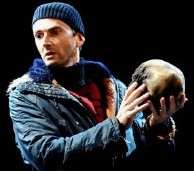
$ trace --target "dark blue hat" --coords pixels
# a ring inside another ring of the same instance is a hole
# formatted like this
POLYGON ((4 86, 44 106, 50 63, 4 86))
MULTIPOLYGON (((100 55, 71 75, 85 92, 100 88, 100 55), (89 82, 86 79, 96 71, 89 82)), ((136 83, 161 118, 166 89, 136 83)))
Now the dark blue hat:
POLYGON ((62 21, 68 25, 76 32, 81 33, 84 37, 85 35, 84 26, 80 15, 78 11, 72 6, 66 3, 58 2, 51 2, 53 3, 49 3, 43 4, 37 7, 34 13, 32 21, 32 26, 37 20, 45 18, 51 18, 58 19, 62 21))

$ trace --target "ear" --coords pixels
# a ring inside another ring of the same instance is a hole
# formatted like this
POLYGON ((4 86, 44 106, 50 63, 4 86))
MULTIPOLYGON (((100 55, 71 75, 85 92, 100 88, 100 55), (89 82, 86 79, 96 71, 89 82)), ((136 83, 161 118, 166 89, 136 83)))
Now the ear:
POLYGON ((76 39, 76 46, 80 48, 81 48, 85 41, 85 37, 81 34, 80 33, 76 33, 75 37, 76 39))

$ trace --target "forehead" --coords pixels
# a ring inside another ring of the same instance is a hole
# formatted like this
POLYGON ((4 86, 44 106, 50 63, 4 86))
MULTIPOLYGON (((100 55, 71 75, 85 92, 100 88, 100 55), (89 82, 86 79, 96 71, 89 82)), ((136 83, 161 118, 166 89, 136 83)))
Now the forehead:
POLYGON ((48 30, 55 27, 62 27, 62 28, 71 30, 70 26, 69 26, 65 23, 62 21, 58 19, 48 18, 43 18, 45 19, 40 19, 36 21, 33 25, 33 32, 35 32, 39 30, 48 30))

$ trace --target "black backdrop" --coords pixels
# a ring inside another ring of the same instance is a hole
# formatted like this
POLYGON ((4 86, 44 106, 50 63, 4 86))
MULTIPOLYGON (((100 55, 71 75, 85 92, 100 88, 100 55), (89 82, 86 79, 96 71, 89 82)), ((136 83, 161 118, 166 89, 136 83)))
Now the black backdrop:
MULTIPOLYGON (((191 4, 175 2, 154 2, 150 3, 146 2, 138 2, 134 3, 123 0, 112 2, 106 2, 102 0, 92 0, 85 1, 68 0, 63 2, 69 2, 79 10, 82 16, 86 32, 86 41, 82 50, 81 55, 87 58, 101 61, 105 63, 113 73, 123 81, 128 84, 132 73, 137 66, 142 62, 151 58, 160 58, 168 61, 176 65, 184 72, 186 80, 186 91, 189 101, 183 109, 173 116, 176 121, 178 130, 176 138, 177 142, 177 164, 188 168, 189 160, 189 153, 193 152, 191 137, 192 137, 192 118, 193 112, 192 108, 193 90, 192 88, 193 84, 193 66, 192 62, 193 54, 192 48, 193 36, 192 15, 191 4)), ((36 57, 38 54, 34 45, 31 29, 31 20, 33 11, 38 4, 50 1, 39 1, 13 2, 6 1, 4 6, 6 10, 0 12, 1 18, 1 65, 0 69, 1 73, 0 96, 0 126, 1 134, 0 143, 1 167, 7 170, 11 169, 15 171, 23 171, 22 162, 19 153, 15 147, 14 140, 14 136, 8 110, 8 103, 5 91, 10 81, 15 78, 26 72, 34 57, 36 57)))

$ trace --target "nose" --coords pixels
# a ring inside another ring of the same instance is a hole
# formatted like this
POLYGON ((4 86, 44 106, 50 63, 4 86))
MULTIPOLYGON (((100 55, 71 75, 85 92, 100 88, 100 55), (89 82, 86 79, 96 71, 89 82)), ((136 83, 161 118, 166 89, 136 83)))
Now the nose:
POLYGON ((43 42, 43 46, 46 47, 52 45, 52 41, 50 36, 46 34, 45 34, 42 40, 43 42))

